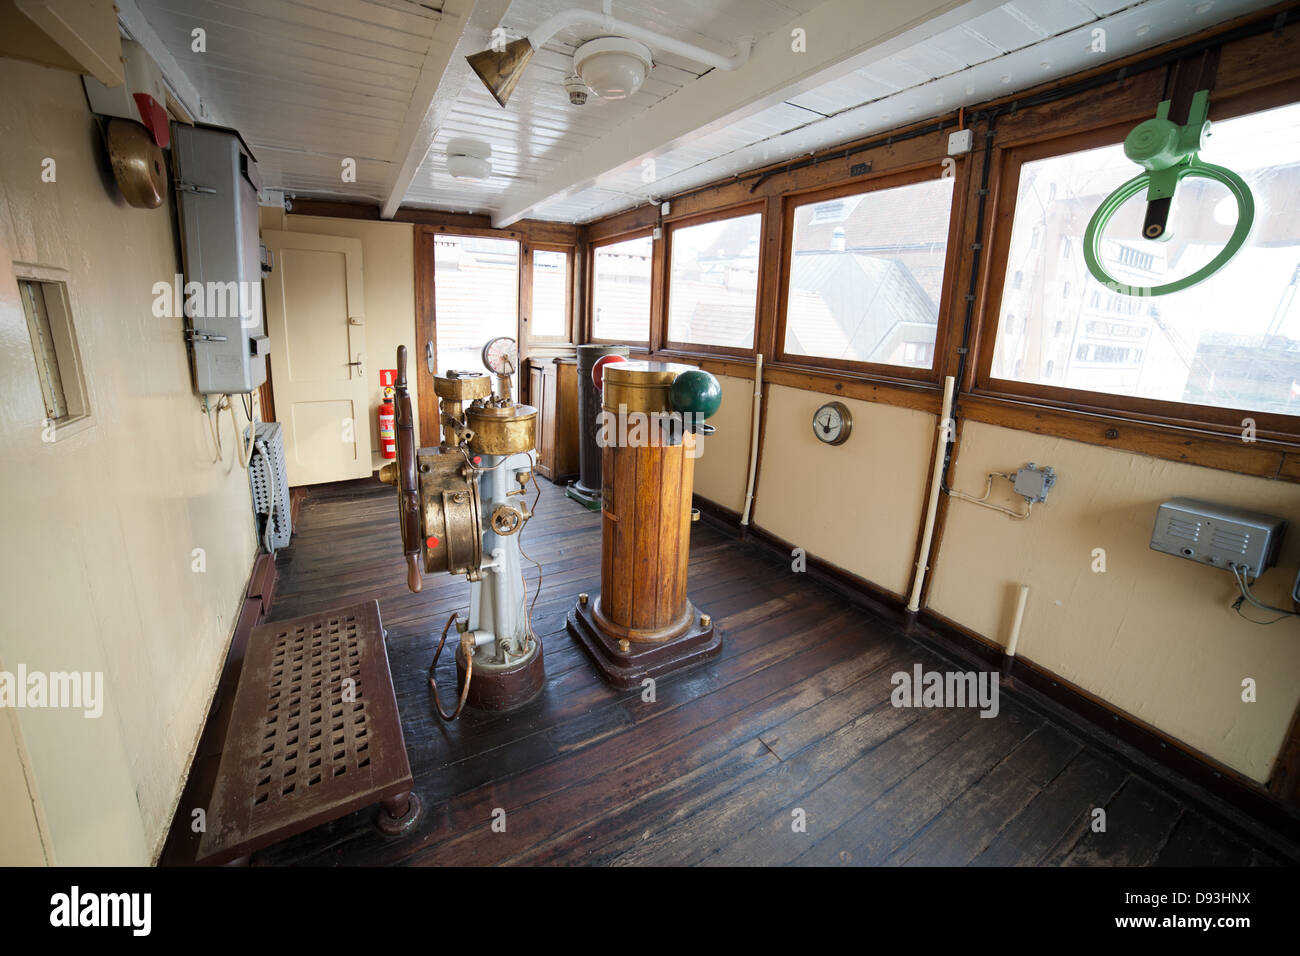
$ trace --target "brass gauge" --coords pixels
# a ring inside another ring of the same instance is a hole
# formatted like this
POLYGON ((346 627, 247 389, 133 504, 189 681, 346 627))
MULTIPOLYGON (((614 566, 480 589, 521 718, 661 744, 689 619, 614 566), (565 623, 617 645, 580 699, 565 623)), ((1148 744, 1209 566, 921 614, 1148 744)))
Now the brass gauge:
POLYGON ((812 425, 815 436, 823 443, 834 446, 842 445, 850 436, 852 425, 851 412, 845 404, 837 400, 820 406, 813 416, 812 425))

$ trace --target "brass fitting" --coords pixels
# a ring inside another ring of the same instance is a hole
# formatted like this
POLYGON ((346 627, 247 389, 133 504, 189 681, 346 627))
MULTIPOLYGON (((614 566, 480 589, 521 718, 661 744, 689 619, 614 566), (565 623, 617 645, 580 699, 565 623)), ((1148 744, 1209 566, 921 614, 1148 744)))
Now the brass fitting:
POLYGON ((588 604, 589 596, 586 592, 583 592, 578 595, 578 598, 580 605, 585 606, 588 604))
POLYGON ((706 614, 700 614, 700 628, 707 629, 712 626, 712 620, 710 615, 706 614))

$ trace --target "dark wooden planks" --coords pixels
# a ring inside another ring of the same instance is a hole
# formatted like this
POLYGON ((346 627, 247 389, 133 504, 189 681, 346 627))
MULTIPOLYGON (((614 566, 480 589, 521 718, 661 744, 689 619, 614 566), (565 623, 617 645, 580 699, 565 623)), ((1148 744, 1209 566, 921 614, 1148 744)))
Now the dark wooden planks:
MULTIPOLYGON (((469 589, 460 578, 429 576, 420 595, 407 592, 391 488, 361 482, 315 489, 304 498, 295 542, 280 554, 274 620, 370 596, 380 601, 396 693, 416 783, 429 812, 414 834, 396 842, 376 835, 365 812, 352 815, 261 852, 257 864, 936 864, 1024 865, 1064 863, 1271 864, 1276 856, 1212 821, 1004 693, 997 718, 982 719, 974 709, 892 707, 890 676, 896 671, 953 669, 953 665, 905 636, 898 621, 848 602, 706 522, 693 525, 688 594, 725 634, 724 651, 715 661, 658 681, 654 701, 606 687, 564 629, 564 616, 580 592, 600 589, 600 519, 547 486, 522 542, 544 575, 532 618, 546 650, 547 687, 538 699, 513 715, 470 713, 448 725, 435 716, 425 676, 438 632, 452 611, 466 607, 469 589), (1090 833, 1092 808, 1107 808, 1109 835, 1090 833), (493 810, 506 811, 506 833, 492 831, 493 810), (805 833, 791 827, 796 808, 807 817, 805 833)), ((438 668, 444 696, 455 686, 450 655, 438 668)), ((537 568, 526 566, 531 592, 537 568)))

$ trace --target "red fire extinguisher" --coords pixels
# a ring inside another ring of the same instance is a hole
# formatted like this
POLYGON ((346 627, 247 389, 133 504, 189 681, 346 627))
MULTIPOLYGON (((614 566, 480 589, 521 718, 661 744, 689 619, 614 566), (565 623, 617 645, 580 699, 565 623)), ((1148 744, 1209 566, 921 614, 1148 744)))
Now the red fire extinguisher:
POLYGON ((384 387, 384 400, 379 407, 378 417, 381 454, 384 459, 393 459, 397 458, 395 438, 395 412, 392 387, 384 387))

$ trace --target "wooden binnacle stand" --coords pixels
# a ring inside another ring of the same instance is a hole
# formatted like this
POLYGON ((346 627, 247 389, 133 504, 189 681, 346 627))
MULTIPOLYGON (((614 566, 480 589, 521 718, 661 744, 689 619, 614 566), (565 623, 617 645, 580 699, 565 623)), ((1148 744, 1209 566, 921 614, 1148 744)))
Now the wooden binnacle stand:
POLYGON ((721 395, 715 378, 689 366, 652 362, 623 362, 603 367, 601 438, 602 452, 602 527, 601 592, 593 598, 582 593, 567 618, 567 629, 578 639, 607 683, 624 689, 718 655, 723 641, 708 614, 702 614, 687 597, 687 577, 694 469, 701 434, 713 430, 702 421, 717 410, 721 395))

